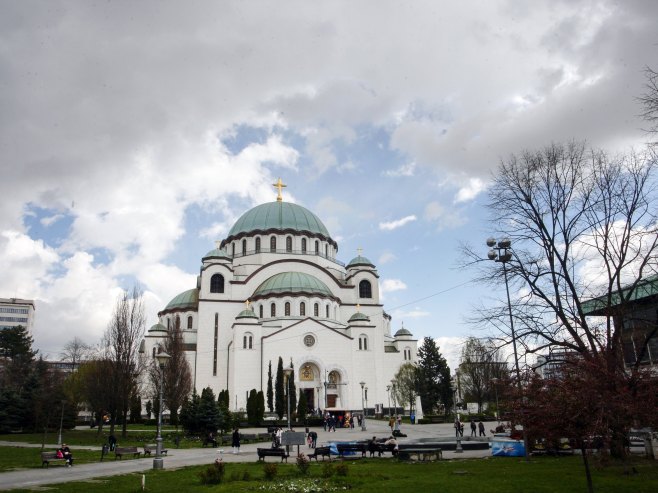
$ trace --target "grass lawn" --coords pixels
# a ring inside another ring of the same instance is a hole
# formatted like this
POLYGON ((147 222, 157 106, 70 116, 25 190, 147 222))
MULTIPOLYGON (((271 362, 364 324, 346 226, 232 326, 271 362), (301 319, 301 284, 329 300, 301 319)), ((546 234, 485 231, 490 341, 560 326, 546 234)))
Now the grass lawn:
MULTIPOLYGON (((205 466, 190 467, 177 470, 149 471, 146 475, 146 492, 225 492, 258 491, 323 492, 348 490, 379 493, 386 492, 507 493, 582 492, 587 490, 580 457, 538 457, 529 463, 513 458, 491 458, 479 460, 445 461, 433 463, 402 463, 393 459, 359 460, 347 461, 347 476, 336 475, 336 470, 341 461, 333 461, 327 466, 321 462, 311 464, 308 476, 301 476, 296 466, 276 463, 277 477, 271 481, 265 480, 263 463, 227 463, 224 483, 214 486, 201 486, 198 474, 205 466)), ((613 465, 593 470, 595 492, 617 493, 621 492, 646 493, 658 491, 658 462, 634 459, 628 463, 635 467, 637 474, 624 474, 624 465, 613 465)), ((97 481, 70 483, 49 486, 50 490, 70 493, 133 492, 141 491, 141 473, 105 478, 97 481)))
MULTIPOLYGON (((9 447, 3 447, 0 447, 0 472, 17 469, 38 468, 42 466, 40 455, 41 448, 9 447)), ((72 450, 75 465, 100 461, 101 451, 77 450, 73 447, 72 450)), ((63 467, 64 463, 61 461, 50 463, 50 467, 63 467)), ((43 451, 55 451, 51 448, 47 448, 43 451)), ((109 459, 114 459, 114 455, 110 455, 109 459)), ((127 455, 123 460, 130 458, 127 455)))

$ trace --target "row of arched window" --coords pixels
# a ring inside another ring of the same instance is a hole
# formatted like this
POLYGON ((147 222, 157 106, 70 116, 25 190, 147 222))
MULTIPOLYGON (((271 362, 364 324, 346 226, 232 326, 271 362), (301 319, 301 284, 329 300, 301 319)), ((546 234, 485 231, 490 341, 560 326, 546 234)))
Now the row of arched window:
MULTIPOLYGON (((291 302, 285 302, 283 306, 283 316, 306 316, 311 314, 307 312, 307 303, 302 301, 298 305, 296 313, 293 313, 291 302)), ((331 309, 329 304, 324 305, 324 310, 319 303, 315 302, 312 306, 312 316, 317 317, 322 316, 329 319, 331 315, 331 309)), ((266 305, 261 303, 258 307, 258 314, 259 318, 264 318, 265 316, 272 317, 277 317, 277 304, 272 301, 269 305, 268 313, 266 316, 266 305)), ((337 318, 337 307, 334 307, 334 318, 337 318)))
POLYGON ((403 350, 404 354, 404 360, 407 361, 411 361, 412 358, 411 353, 411 349, 407 348, 406 348, 403 350))
MULTIPOLYGON (((187 323, 186 327, 188 331, 193 329, 193 318, 191 315, 187 317, 187 323)), ((179 315, 176 315, 174 319, 174 327, 180 327, 181 325, 181 320, 179 315)), ((172 322, 171 318, 167 317, 166 320, 166 327, 169 331, 172 327, 171 322, 172 322)))
MULTIPOLYGON (((329 243, 324 243, 324 248, 321 248, 321 242, 318 240, 309 240, 306 238, 302 238, 299 247, 302 254, 313 253, 317 255, 323 254, 325 258, 329 258, 330 252, 329 243)), ((249 252, 247 238, 240 241, 231 242, 231 257, 246 256, 249 252)), ((269 237, 269 252, 278 252, 278 238, 275 234, 269 237)), ((254 241, 253 253, 267 252, 263 249, 261 237, 257 236, 254 241)), ((293 236, 285 236, 285 253, 293 253, 293 236)))

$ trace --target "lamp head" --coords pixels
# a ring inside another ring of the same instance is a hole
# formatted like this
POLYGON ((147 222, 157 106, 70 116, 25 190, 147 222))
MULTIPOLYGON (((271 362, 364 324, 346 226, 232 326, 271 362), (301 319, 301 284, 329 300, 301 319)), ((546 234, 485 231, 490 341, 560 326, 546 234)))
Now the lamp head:
POLYGON ((489 260, 495 260, 497 257, 497 253, 496 251, 492 249, 493 250, 489 250, 488 255, 489 260))
POLYGON ((166 352, 163 351, 157 354, 156 353, 156 358, 160 367, 163 368, 166 366, 171 357, 171 356, 166 353, 166 352))
POLYGON ((511 247, 511 239, 509 238, 504 238, 498 242, 498 248, 502 248, 507 249, 511 247))
POLYGON ((360 381, 360 385, 362 389, 364 388, 365 384, 366 383, 362 381, 361 383, 360 381))
POLYGON ((491 237, 486 240, 487 247, 493 247, 496 243, 496 242, 495 238, 491 237))

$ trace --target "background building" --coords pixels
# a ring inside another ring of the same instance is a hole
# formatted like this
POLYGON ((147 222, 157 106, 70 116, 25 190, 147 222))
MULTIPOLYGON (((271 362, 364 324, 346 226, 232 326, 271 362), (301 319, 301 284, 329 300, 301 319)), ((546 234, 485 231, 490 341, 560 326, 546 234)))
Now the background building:
POLYGON ((34 322, 35 308, 35 304, 33 300, 28 300, 16 298, 0 298, 0 330, 8 328, 20 326, 25 327, 31 335, 34 322))

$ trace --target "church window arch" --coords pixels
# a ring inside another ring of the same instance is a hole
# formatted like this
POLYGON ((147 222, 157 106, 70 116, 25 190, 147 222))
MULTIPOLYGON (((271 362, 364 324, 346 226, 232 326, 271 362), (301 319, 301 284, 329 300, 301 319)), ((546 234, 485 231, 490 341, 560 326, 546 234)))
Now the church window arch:
POLYGON ((244 257, 247 253, 247 243, 246 239, 243 239, 242 242, 242 254, 244 257))
POLYGON ((259 307, 259 318, 261 318, 262 319, 264 314, 263 313, 264 309, 262 303, 259 307))
POLYGON ((301 242, 301 246, 302 252, 303 253, 305 254, 307 249, 307 242, 306 238, 302 238, 301 242))
POLYGON ((411 359, 411 349, 407 347, 407 348, 404 349, 404 360, 406 361, 410 361, 411 359))
POLYGON ((253 334, 252 334, 248 332, 244 334, 243 339, 243 349, 253 349, 253 334))
POLYGON ((155 345, 152 349, 152 356, 155 360, 156 354, 156 349, 155 345))
POLYGON ((276 252, 277 245, 277 241, 276 236, 271 236, 270 239, 270 251, 272 252, 276 252))
POLYGON ((271 303, 270 308, 270 315, 271 317, 275 317, 276 315, 276 307, 275 303, 271 303))
POLYGON ((260 237, 256 237, 255 242, 255 251, 256 253, 260 253, 261 249, 261 239, 260 237))
POLYGON ((320 251, 320 247, 319 242, 317 239, 315 242, 315 254, 318 255, 319 255, 320 251))
POLYGON ((192 316, 188 316, 187 321, 187 328, 188 330, 192 330, 193 326, 193 318, 192 316))
POLYGON ((367 351, 368 349, 368 338, 365 334, 361 334, 359 337, 359 350, 367 351))
POLYGON ((329 256, 328 245, 325 245, 325 257, 328 258, 329 258, 329 256))
POLYGON ((371 283, 367 280, 363 280, 359 282, 359 297, 362 298, 372 298, 372 290, 371 283))
POLYGON ((174 328, 176 329, 180 329, 180 316, 178 315, 176 315, 175 320, 175 324, 174 328))
POLYGON ((286 251, 287 253, 291 253, 292 251, 292 238, 291 236, 287 236, 286 239, 286 251))
POLYGON ((290 311, 291 305, 290 307, 290 302, 285 302, 284 307, 284 316, 290 316, 290 311))
POLYGON ((319 317, 319 305, 320 304, 316 303, 314 305, 314 315, 315 317, 319 317))
POLYGON ((224 293, 224 277, 220 274, 215 274, 211 277, 210 284, 210 293, 224 293))
POLYGON ((235 257, 235 243, 232 243, 232 257, 235 257))
POLYGON ((300 316, 304 316, 306 315, 306 311, 305 302, 301 302, 300 304, 300 308, 299 310, 300 316))
POLYGON ((171 322, 169 317, 167 317, 166 321, 167 327, 168 332, 170 330, 171 322))
POLYGON ((328 304, 327 304, 325 308, 325 318, 330 318, 330 308, 328 304))

